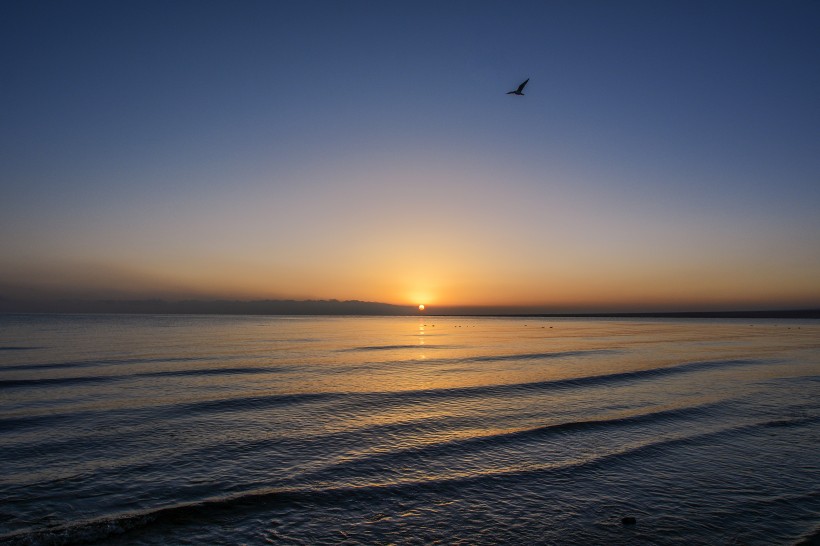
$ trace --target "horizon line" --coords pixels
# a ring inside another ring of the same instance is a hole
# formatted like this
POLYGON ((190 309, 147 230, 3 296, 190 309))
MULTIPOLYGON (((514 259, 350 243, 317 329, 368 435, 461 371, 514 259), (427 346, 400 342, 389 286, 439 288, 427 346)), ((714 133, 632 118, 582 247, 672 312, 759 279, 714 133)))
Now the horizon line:
POLYGON ((249 300, 227 299, 191 299, 171 301, 157 298, 127 299, 91 299, 17 300, 0 296, 0 314, 136 314, 201 315, 350 316, 432 316, 554 318, 614 317, 745 318, 820 318, 820 306, 780 306, 745 308, 725 306, 720 309, 703 307, 675 308, 671 305, 665 309, 659 306, 653 309, 641 308, 637 305, 632 308, 613 306, 607 309, 549 309, 547 305, 458 305, 426 306, 425 310, 419 310, 417 306, 358 300, 316 299, 299 300, 293 299, 265 299, 249 300))

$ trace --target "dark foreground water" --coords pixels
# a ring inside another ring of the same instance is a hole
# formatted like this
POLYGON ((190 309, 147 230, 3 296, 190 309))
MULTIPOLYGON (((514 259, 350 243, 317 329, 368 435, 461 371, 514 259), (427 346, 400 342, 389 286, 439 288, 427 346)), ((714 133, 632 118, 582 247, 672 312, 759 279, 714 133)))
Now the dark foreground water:
POLYGON ((0 542, 16 544, 380 544, 789 544, 818 541, 820 534, 820 323, 811 321, 585 320, 536 319, 122 316, 15 316, 0 316, 0 542), (622 525, 626 516, 636 517, 637 525, 622 525))

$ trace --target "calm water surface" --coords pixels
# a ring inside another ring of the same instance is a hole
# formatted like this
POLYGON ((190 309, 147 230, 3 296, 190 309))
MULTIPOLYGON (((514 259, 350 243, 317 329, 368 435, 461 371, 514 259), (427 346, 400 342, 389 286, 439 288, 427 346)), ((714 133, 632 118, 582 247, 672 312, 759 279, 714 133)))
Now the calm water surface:
POLYGON ((407 317, 403 318, 5 315, 0 324, 0 542, 15 544, 383 544, 791 544, 820 541, 820 325, 817 321, 617 320, 407 317), (625 516, 636 517, 637 525, 621 525, 625 516))

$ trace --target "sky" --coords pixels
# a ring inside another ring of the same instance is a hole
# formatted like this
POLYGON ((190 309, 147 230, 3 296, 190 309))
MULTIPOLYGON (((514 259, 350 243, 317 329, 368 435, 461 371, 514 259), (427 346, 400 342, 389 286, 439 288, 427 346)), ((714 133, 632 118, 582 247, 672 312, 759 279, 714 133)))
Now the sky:
POLYGON ((120 1, 116 2, 5 0, 0 13, 0 298, 353 299, 406 305, 530 307, 542 311, 820 308, 820 3, 816 1, 406 1, 120 1), (506 95, 529 77, 524 96, 506 95))

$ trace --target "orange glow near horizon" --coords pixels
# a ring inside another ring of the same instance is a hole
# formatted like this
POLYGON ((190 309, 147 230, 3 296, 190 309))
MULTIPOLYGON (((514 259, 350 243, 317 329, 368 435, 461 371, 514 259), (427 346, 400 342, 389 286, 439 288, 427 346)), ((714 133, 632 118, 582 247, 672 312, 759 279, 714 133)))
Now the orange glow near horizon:
POLYGON ((27 248, 8 254, 0 279, 0 296, 40 294, 42 298, 292 300, 332 299, 370 301, 406 306, 465 307, 526 307, 565 311, 582 309, 777 308, 820 306, 819 267, 791 249, 815 244, 809 234, 797 243, 789 232, 767 231, 765 236, 751 237, 754 225, 725 227, 719 218, 694 224, 672 211, 656 218, 619 196, 573 195, 565 186, 575 180, 554 175, 548 200, 535 185, 521 188, 513 199, 495 181, 505 178, 490 168, 424 170, 408 166, 399 176, 386 168, 374 173, 338 170, 333 177, 339 184, 327 187, 330 196, 310 205, 306 197, 291 197, 287 207, 266 189, 252 190, 247 206, 229 222, 212 222, 226 202, 209 198, 189 209, 183 204, 151 223, 136 224, 108 219, 109 229, 99 230, 93 222, 79 236, 65 240, 57 229, 44 234, 49 258, 31 258, 27 248), (571 208, 551 204, 562 200, 585 205, 586 214, 578 218, 571 208), (433 202, 424 201, 425 221, 418 222, 419 193, 438 196, 433 202), (310 208, 321 223, 298 212, 310 208), (493 210, 492 222, 483 212, 493 210))
POLYGON ((734 270, 699 263, 685 268, 681 264, 629 263, 604 257, 596 261, 565 258, 555 251, 555 264, 521 260, 483 260, 463 252, 457 259, 436 258, 437 268, 420 269, 411 258, 380 263, 379 256, 360 254, 353 259, 339 260, 332 276, 318 264, 308 263, 297 266, 281 266, 261 260, 228 262, 193 258, 183 267, 169 260, 164 265, 140 268, 91 262, 83 266, 51 263, 38 267, 9 268, 0 285, 15 286, 14 293, 23 300, 29 293, 44 298, 119 299, 223 299, 234 300, 293 299, 297 300, 320 299, 357 300, 427 308, 470 307, 536 307, 557 311, 587 309, 797 308, 820 305, 820 290, 811 272, 792 267, 788 275, 760 264, 734 270), (56 269, 63 273, 57 280, 53 274, 56 269))

